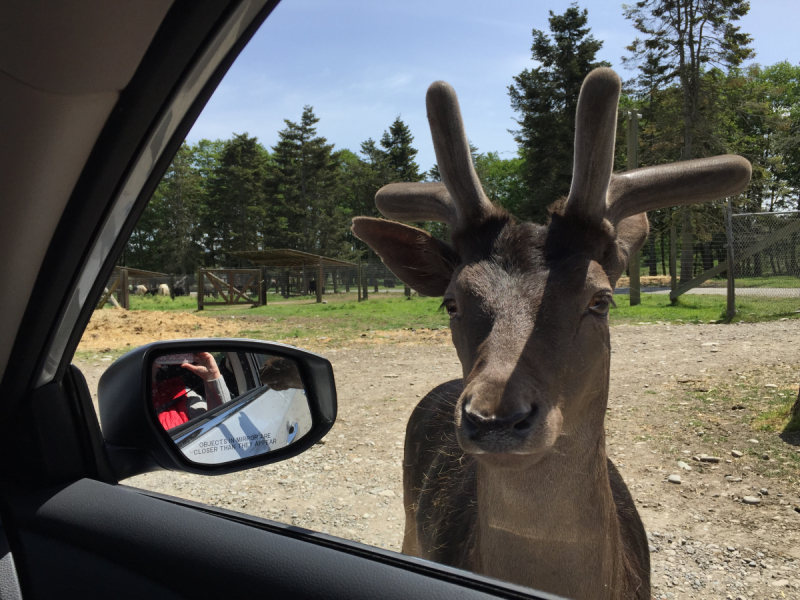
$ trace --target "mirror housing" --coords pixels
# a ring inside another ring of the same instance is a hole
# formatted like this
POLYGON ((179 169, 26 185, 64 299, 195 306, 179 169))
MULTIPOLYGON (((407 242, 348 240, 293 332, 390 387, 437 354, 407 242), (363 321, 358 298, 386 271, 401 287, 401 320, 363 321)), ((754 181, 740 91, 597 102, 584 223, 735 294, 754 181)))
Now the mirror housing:
POLYGON ((305 451, 324 437, 334 424, 337 411, 337 401, 334 377, 330 362, 322 356, 294 347, 278 343, 252 340, 215 338, 195 339, 158 342, 142 346, 122 356, 109 367, 100 379, 98 386, 98 399, 101 427, 112 468, 118 480, 157 470, 170 470, 212 475, 236 472, 288 459, 305 451), (150 390, 151 366, 156 357, 172 353, 176 354, 196 352, 199 347, 206 352, 243 352, 265 354, 291 359, 295 362, 302 378, 311 416, 311 426, 307 433, 290 444, 270 452, 218 464, 203 464, 188 460, 176 445, 171 435, 160 424, 152 406, 150 390))

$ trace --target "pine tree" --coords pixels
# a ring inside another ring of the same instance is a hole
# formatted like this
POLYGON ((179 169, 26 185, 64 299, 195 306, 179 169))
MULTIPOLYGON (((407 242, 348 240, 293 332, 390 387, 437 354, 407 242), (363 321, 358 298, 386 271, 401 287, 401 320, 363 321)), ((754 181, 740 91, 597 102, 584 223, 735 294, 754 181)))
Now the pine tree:
POLYGON ((202 252, 200 241, 199 220, 202 207, 202 192, 199 174, 195 168, 194 148, 184 143, 179 149, 153 195, 144 213, 137 223, 126 248, 123 260, 124 265, 136 268, 169 273, 192 273, 200 263, 202 252))
POLYGON ((508 87, 512 108, 520 114, 517 122, 521 129, 512 132, 518 144, 523 161, 522 176, 529 199, 519 208, 520 217, 537 220, 545 220, 547 207, 558 198, 567 194, 571 183, 574 142, 575 113, 581 85, 586 75, 596 67, 610 65, 596 61, 596 54, 603 45, 590 34, 590 28, 586 27, 588 11, 579 9, 578 4, 572 4, 563 15, 555 15, 551 10, 549 19, 552 41, 541 30, 533 30, 532 59, 541 63, 537 68, 525 70, 514 78, 515 83, 508 87))
POLYGON ((254 250, 263 246, 261 238, 266 210, 265 185, 269 156, 257 139, 245 133, 234 135, 223 147, 214 177, 209 183, 206 212, 204 216, 204 226, 210 264, 219 264, 223 266, 243 266, 241 260, 229 255, 230 251, 254 250))
POLYGON ((273 177, 276 195, 281 201, 281 208, 286 220, 286 243, 288 247, 323 255, 334 256, 343 252, 347 218, 339 206, 341 191, 339 179, 339 158, 325 138, 317 136, 314 125, 320 120, 314 115, 312 106, 305 106, 299 124, 285 119, 287 127, 279 133, 279 140, 273 151, 275 166, 273 177))
POLYGON ((417 182, 423 179, 419 172, 419 165, 413 160, 419 151, 412 147, 413 138, 408 127, 398 116, 387 131, 385 131, 381 139, 380 144, 383 149, 383 158, 394 182, 417 182))
POLYGON ((156 238, 157 254, 161 271, 169 273, 192 273, 199 264, 202 250, 199 244, 199 217, 202 192, 198 173, 194 168, 194 150, 184 142, 160 184, 160 202, 155 203, 155 208, 160 218, 161 230, 156 238))

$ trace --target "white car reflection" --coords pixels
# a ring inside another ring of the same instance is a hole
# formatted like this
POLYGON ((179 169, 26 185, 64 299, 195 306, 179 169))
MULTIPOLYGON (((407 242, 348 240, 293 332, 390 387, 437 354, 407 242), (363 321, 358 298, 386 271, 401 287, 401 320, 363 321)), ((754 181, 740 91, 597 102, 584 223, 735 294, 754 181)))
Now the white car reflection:
POLYGON ((245 393, 219 408, 170 431, 171 436, 186 457, 193 462, 204 464, 219 464, 269 452, 282 448, 305 435, 311 429, 312 419, 304 390, 291 388, 280 392, 265 385, 245 393))

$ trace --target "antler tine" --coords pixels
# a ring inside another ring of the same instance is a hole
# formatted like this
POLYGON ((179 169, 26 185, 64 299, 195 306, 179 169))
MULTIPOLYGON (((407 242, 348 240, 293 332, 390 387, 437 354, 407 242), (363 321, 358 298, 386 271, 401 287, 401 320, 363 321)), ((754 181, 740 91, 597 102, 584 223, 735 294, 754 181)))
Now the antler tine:
POLYGON ((627 217, 648 211, 673 206, 696 204, 739 194, 747 187, 751 176, 751 165, 745 158, 735 155, 727 155, 638 169, 613 176, 609 189, 607 218, 613 223, 618 223, 627 217))
POLYGON ((617 110, 621 86, 620 79, 614 71, 608 68, 598 68, 589 73, 583 83, 580 93, 576 117, 574 160, 572 182, 565 213, 584 216, 590 220, 600 222, 605 216, 607 188, 612 174, 617 117, 617 110))
POLYGON ((468 140, 464 129, 460 109, 455 91, 447 82, 437 81, 429 87, 426 97, 427 113, 437 160, 443 182, 452 199, 457 221, 451 224, 456 228, 463 228, 469 223, 481 221, 495 209, 485 195, 473 166, 468 140))
POLYGON ((447 189, 443 183, 397 183, 384 186, 376 193, 375 202, 378 209, 386 218, 401 221, 435 221, 453 224, 457 221, 457 213, 447 189))

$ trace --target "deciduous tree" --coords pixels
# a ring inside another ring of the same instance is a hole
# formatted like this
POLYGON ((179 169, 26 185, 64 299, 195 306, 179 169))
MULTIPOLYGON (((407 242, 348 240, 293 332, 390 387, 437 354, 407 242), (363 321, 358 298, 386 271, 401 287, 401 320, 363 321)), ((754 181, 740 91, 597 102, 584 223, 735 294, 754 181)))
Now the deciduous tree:
MULTIPOLYGON (((639 65, 643 76, 651 81, 653 85, 678 83, 681 94, 681 114, 683 139, 679 159, 686 160, 698 157, 695 142, 696 131, 702 126, 702 113, 699 109, 704 80, 703 75, 711 66, 734 67, 754 54, 749 45, 753 41, 734 24, 749 11, 749 2, 745 0, 642 0, 632 5, 624 5, 624 15, 645 38, 636 38, 628 48, 631 54, 622 61, 639 65)), ((682 233, 681 282, 692 279, 692 225, 691 210, 687 208, 683 210, 682 233)))

